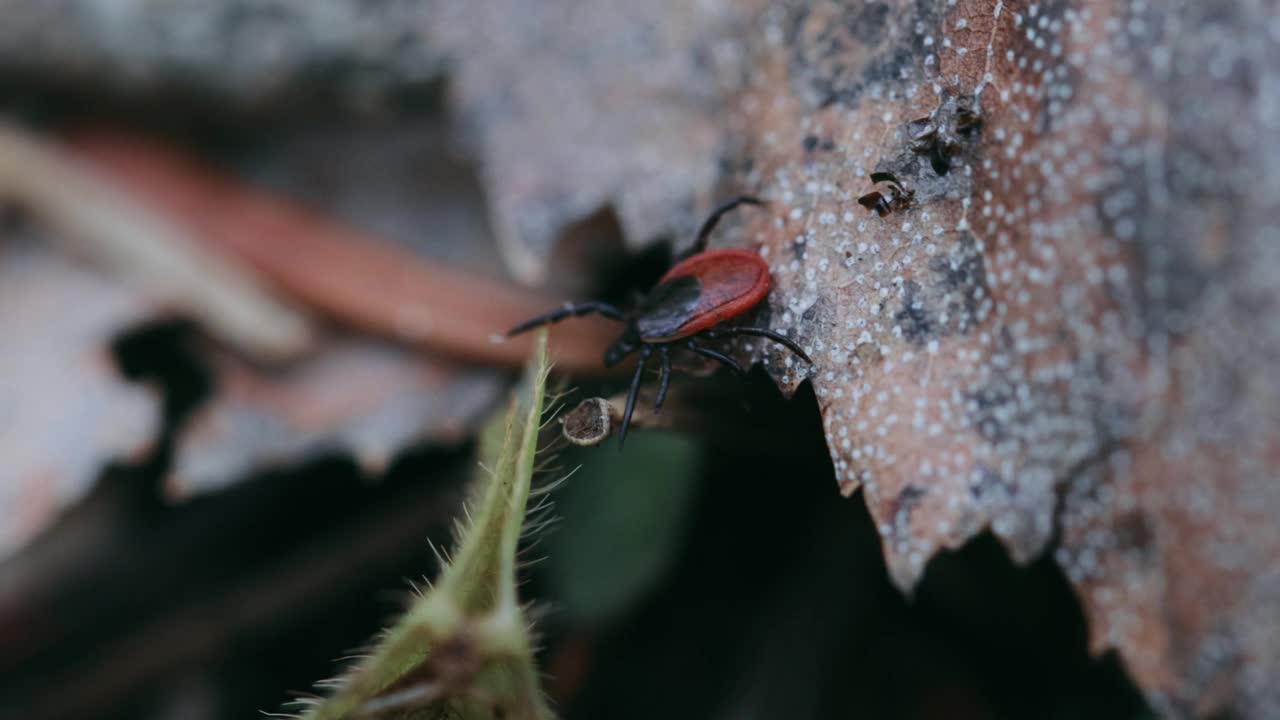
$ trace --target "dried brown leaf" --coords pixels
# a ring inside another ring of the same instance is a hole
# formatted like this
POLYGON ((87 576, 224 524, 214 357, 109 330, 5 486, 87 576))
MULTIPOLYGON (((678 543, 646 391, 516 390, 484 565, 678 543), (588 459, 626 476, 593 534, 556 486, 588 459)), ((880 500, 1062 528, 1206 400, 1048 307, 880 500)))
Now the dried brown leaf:
MULTIPOLYGON (((1180 3, 1150 8, 1101 2, 1009 3, 970 0, 954 3, 814 4, 779 9, 766 24, 783 42, 757 44, 755 76, 740 98, 738 116, 755 140, 751 178, 780 203, 778 222, 755 233, 774 266, 774 327, 798 335, 819 361, 812 374, 843 493, 860 487, 880 529, 893 576, 904 589, 915 585, 929 558, 989 527, 1022 562, 1060 538, 1057 557, 1090 613, 1094 649, 1117 648, 1157 706, 1177 714, 1211 714, 1229 707, 1249 718, 1280 714, 1280 692, 1255 680, 1280 673, 1280 532, 1271 520, 1280 509, 1277 481, 1280 326, 1264 319, 1278 308, 1277 188, 1248 179, 1273 175, 1276 132, 1241 118, 1261 117, 1269 100, 1257 90, 1275 68, 1276 43, 1224 52, 1212 37, 1247 36, 1260 11, 1232 3, 1180 3), (879 217, 856 204, 875 171, 890 171, 913 193, 908 206, 879 217), (924 117, 951 132, 942 153, 912 136, 924 117), (967 107, 981 123, 962 133, 967 107)), ((789 367, 771 365, 780 382, 792 387, 804 377, 789 367)))
MULTIPOLYGON (((1250 719, 1280 716, 1280 621, 1280 484, 1275 471, 1280 454, 1280 353, 1279 129, 1273 120, 1280 52, 1273 4, 1233 2, 1120 3, 1115 2, 896 1, 735 3, 749 30, 723 50, 750 67, 719 142, 745 141, 723 180, 771 199, 774 215, 727 244, 758 247, 771 263, 776 287, 768 305, 772 327, 799 339, 817 362, 811 373, 787 356, 747 344, 787 390, 809 378, 815 386, 842 492, 861 490, 879 526, 893 577, 902 588, 914 587, 930 557, 989 528, 1021 562, 1057 543, 1056 557, 1084 601, 1096 650, 1116 647, 1156 707, 1175 715, 1205 716, 1229 709, 1250 719), (877 172, 890 172, 904 188, 876 214, 859 204, 877 172)), ((644 179, 590 152, 573 168, 561 128, 588 138, 615 131, 602 155, 638 153, 650 142, 646 128, 614 120, 619 98, 644 97, 642 81, 587 62, 572 72, 547 59, 585 47, 584 54, 633 41, 634 23, 564 24, 566 16, 551 11, 520 19, 545 29, 557 51, 540 51, 495 16, 482 26, 502 28, 461 57, 463 114, 478 121, 501 228, 543 258, 559 224, 611 196, 623 178, 645 191, 644 179), (540 94, 555 99, 555 114, 541 110, 540 94), (482 49, 506 61, 473 58, 482 49)), ((674 175, 705 189, 687 170, 706 161, 715 141, 687 147, 674 175)), ((666 42, 690 24, 673 10, 651 33, 666 42)), ((649 210, 651 223, 677 216, 684 199, 649 210)), ((624 221, 635 242, 652 227, 624 221)), ((695 34, 681 51, 713 42, 695 34)))

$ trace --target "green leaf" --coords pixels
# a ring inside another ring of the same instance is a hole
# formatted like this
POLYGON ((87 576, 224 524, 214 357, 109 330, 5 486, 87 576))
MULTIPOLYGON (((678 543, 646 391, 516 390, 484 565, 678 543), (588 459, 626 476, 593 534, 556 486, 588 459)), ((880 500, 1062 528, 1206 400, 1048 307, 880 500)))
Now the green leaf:
POLYGON ((302 716, 314 720, 332 720, 357 717, 400 718, 450 717, 466 720, 497 717, 536 720, 553 717, 544 701, 532 655, 529 625, 516 596, 516 554, 530 494, 548 370, 545 332, 540 333, 528 374, 505 417, 482 431, 481 455, 486 461, 473 486, 469 524, 459 526, 455 555, 438 580, 384 636, 364 662, 331 685, 336 688, 328 698, 311 703, 302 716))
POLYGON ((581 448, 565 453, 564 462, 569 466, 581 462, 573 481, 556 491, 555 498, 561 521, 543 541, 547 553, 546 570, 558 608, 576 621, 598 625, 612 621, 627 611, 660 581, 675 560, 695 500, 700 448, 694 439, 685 435, 650 430, 629 436, 626 455, 603 451, 599 448, 581 448))

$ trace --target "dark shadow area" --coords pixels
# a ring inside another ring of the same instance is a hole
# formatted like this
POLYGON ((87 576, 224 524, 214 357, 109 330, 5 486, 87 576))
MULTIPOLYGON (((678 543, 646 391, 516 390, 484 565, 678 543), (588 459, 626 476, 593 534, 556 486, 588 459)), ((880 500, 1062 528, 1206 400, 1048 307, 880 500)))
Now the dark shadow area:
MULTIPOLYGON (((592 663, 579 692, 565 707, 567 718, 833 718, 1112 718, 1126 720, 1142 717, 1144 703, 1112 657, 1095 660, 1087 655, 1081 608, 1058 569, 1047 558, 1018 569, 989 535, 934 561, 913 600, 905 599, 889 582, 876 532, 860 496, 842 500, 836 491, 811 389, 806 385, 793 402, 783 403, 756 381, 745 403, 753 412, 786 413, 788 421, 771 425, 791 428, 790 452, 768 455, 717 448, 710 460, 691 534, 667 583, 626 621, 593 637, 589 651, 592 663)), ((585 652, 581 647, 557 648, 553 641, 551 651, 585 652)))
POLYGON ((640 252, 629 252, 625 246, 623 229, 613 207, 604 207, 565 228, 556 244, 550 265, 554 277, 550 278, 550 284, 563 289, 581 300, 601 300, 626 309, 651 288, 670 265, 671 254, 669 247, 663 244, 652 245, 640 252))
POLYGON ((320 456, 294 467, 249 478, 223 491, 171 506, 159 494, 176 432, 181 433, 183 419, 212 391, 212 380, 193 350, 195 338, 186 323, 176 321, 143 327, 119 337, 113 348, 123 375, 154 385, 163 396, 165 427, 154 453, 135 464, 110 467, 91 494, 4 566, 2 580, 22 589, 0 606, 0 717, 75 718, 188 717, 182 707, 199 707, 198 717, 252 717, 261 709, 276 709, 291 696, 340 671, 334 660, 362 646, 398 612, 409 595, 408 581, 435 571, 428 541, 447 543, 464 480, 471 471, 472 447, 415 450, 402 455, 380 479, 365 477, 350 458, 340 455, 320 456))
POLYGON ((463 476, 470 470, 468 450, 427 453, 403 461, 379 483, 369 483, 346 457, 321 458, 291 470, 252 478, 224 492, 173 507, 139 512, 119 483, 108 483, 33 546, 28 557, 41 558, 41 546, 59 545, 61 532, 83 532, 87 525, 110 529, 90 552, 39 567, 21 606, 4 608, 1 626, 22 628, 30 642, 4 645, 0 660, 5 705, 26 718, 138 717, 146 706, 168 702, 170 692, 192 677, 209 687, 213 717, 252 717, 258 710, 278 708, 291 691, 309 691, 313 683, 339 672, 334 660, 362 646, 399 611, 409 594, 407 581, 433 571, 434 560, 426 541, 447 542, 463 476))

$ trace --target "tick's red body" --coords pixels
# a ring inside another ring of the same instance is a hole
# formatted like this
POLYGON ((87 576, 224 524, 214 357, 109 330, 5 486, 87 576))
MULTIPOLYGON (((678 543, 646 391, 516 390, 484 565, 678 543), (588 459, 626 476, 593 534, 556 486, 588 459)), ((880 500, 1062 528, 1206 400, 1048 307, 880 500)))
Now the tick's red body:
POLYGON ((742 368, 728 355, 696 343, 695 336, 711 339, 735 335, 749 335, 769 338, 783 345, 809 363, 809 358, 793 341, 767 328, 733 326, 717 329, 721 324, 745 314, 764 300, 772 287, 768 264, 755 252, 739 249, 703 250, 707 237, 723 214, 742 204, 762 204, 756 198, 740 197, 718 208, 700 229, 692 254, 675 264, 631 313, 625 314, 611 305, 595 302, 571 305, 532 319, 511 330, 510 335, 572 316, 596 312, 627 324, 622 334, 605 352, 605 366, 611 366, 639 349, 640 358, 628 397, 620 433, 620 445, 627 432, 646 361, 657 350, 662 364, 661 382, 655 402, 655 414, 664 400, 671 368, 670 346, 678 342, 692 352, 715 359, 741 372, 742 368))
POLYGON ((690 277, 697 279, 700 291, 696 305, 687 309, 687 317, 671 335, 660 337, 641 337, 645 342, 666 342, 691 336, 745 313, 760 303, 768 294, 771 288, 771 279, 767 263, 756 252, 740 249, 716 249, 696 254, 676 264, 660 280, 659 285, 681 278, 690 277))

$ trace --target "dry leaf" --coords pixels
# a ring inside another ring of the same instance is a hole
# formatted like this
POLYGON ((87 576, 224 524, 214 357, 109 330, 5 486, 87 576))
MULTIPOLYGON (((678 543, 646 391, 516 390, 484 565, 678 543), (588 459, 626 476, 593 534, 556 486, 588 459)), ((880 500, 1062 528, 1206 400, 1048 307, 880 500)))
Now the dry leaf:
MULTIPOLYGON (((756 231, 775 271, 774 326, 800 337, 818 361, 812 376, 843 493, 863 487, 896 582, 909 589, 938 549, 958 546, 988 526, 1019 561, 1029 560, 1059 536, 1058 559, 1089 611, 1094 649, 1117 648, 1155 706, 1176 714, 1211 714, 1229 706, 1246 718, 1280 715, 1280 689, 1257 680, 1280 675, 1280 547, 1277 421, 1280 326, 1274 321, 1280 265, 1277 185, 1258 182, 1274 174, 1277 132, 1253 121, 1268 114, 1278 45, 1229 43, 1268 16, 1231 3, 1188 2, 1152 7, 1078 2, 1040 3, 964 2, 774 8, 754 53, 756 70, 734 116, 754 139, 750 179, 778 203, 774 227, 756 231), (858 204, 876 171, 892 173, 910 195, 905 205, 879 217, 858 204)), ((793 387, 803 376, 774 364, 775 376, 793 387)))
POLYGON ((633 248, 676 230, 689 231, 696 222, 692 200, 714 183, 720 149, 723 78, 738 66, 727 38, 730 5, 663 0, 659 2, 541 2, 533 13, 522 0, 437 0, 431 15, 431 42, 453 58, 451 87, 462 125, 473 135, 480 155, 496 232, 511 270, 522 281, 541 284, 546 280, 552 248, 565 226, 583 220, 604 207, 612 206, 633 248))
POLYGON ((425 440, 443 444, 465 440, 498 399, 506 380, 496 371, 466 368, 391 345, 351 338, 328 341, 311 357, 285 369, 265 370, 225 354, 213 362, 218 392, 190 419, 177 440, 173 469, 166 488, 174 500, 214 490, 261 470, 295 464, 324 452, 349 452, 371 473, 379 471, 410 442, 425 440))
POLYGON ((442 20, 454 39, 462 117, 478 126, 499 226, 525 276, 532 279, 561 225, 612 199, 633 242, 642 242, 688 205, 663 193, 650 205, 627 197, 654 197, 646 175, 626 163, 654 152, 649 114, 631 122, 618 118, 652 87, 644 71, 662 79, 670 66, 628 50, 644 39, 673 59, 713 46, 750 68, 718 139, 689 141, 671 167, 672 189, 705 192, 713 148, 744 142, 723 180, 771 199, 773 220, 746 219, 750 232, 719 242, 760 248, 772 265, 776 288, 768 304, 772 327, 798 337, 818 362, 810 373, 782 352, 762 356, 784 388, 813 381, 843 493, 863 488, 897 584, 910 589, 933 555, 990 528, 1022 562, 1059 540, 1056 558, 1081 594, 1097 650, 1115 646, 1156 707, 1171 714, 1207 716, 1229 708, 1243 718, 1280 717, 1280 599, 1280 483, 1274 470, 1280 457, 1280 324, 1276 96, 1280 32, 1270 5, 1188 0, 1168 4, 951 0, 944 2, 792 2, 737 4, 742 41, 716 47, 714 31, 663 5, 662 19, 636 20, 624 4, 520 13, 520 23, 502 22, 503 3, 489 2, 471 18, 442 20), (613 72, 624 61, 641 70, 613 72))

